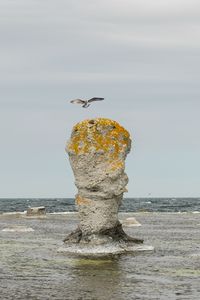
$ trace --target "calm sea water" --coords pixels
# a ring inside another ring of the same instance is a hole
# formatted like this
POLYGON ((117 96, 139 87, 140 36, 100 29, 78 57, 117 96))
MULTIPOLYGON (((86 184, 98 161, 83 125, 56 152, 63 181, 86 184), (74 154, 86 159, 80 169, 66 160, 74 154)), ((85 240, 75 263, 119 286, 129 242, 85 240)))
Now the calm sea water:
MULTIPOLYGON (((123 200, 123 203, 120 208, 120 212, 137 212, 141 211, 158 212, 189 212, 200 211, 200 198, 127 198, 123 200)), ((45 206, 48 213, 58 212, 77 211, 74 203, 74 199, 70 198, 34 198, 27 198, 3 199, 3 197, 0 201, 0 212, 7 212, 22 211, 26 210, 30 206, 45 206)))

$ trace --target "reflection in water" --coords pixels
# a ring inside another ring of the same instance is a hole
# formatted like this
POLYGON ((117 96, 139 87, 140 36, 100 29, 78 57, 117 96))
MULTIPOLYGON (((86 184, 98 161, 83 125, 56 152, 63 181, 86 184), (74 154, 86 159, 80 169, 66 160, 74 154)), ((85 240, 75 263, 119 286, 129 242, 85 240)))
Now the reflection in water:
POLYGON ((134 292, 136 285, 142 280, 137 280, 134 275, 134 270, 129 270, 127 273, 127 269, 123 267, 124 261, 123 256, 117 256, 113 257, 108 257, 92 259, 86 258, 80 258, 74 259, 73 264, 71 271, 71 275, 74 281, 73 285, 75 289, 74 291, 74 295, 79 295, 82 297, 74 299, 118 299, 123 300, 127 299, 127 296, 134 296, 134 292), (131 285, 131 292, 130 289, 130 283, 131 285))
POLYGON ((112 299, 116 295, 120 295, 119 288, 120 290, 121 271, 119 267, 118 258, 100 258, 96 259, 82 258, 78 258, 74 260, 74 265, 71 270, 72 274, 71 274, 74 279, 73 285, 75 288, 74 293, 81 295, 85 300, 90 294, 91 299, 112 299))

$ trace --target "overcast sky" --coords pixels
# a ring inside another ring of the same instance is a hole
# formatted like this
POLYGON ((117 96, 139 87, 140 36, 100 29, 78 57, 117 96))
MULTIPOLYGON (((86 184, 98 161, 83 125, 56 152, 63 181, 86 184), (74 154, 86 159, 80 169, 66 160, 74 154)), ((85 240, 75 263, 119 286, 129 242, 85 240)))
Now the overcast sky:
POLYGON ((64 148, 74 124, 86 118, 105 117, 118 121, 131 133, 133 144, 132 150, 127 159, 126 170, 129 177, 128 197, 145 197, 151 194, 152 197, 200 197, 200 15, 200 0, 105 0, 98 1, 90 0, 0 0, 0 131, 1 144, 0 149, 0 197, 73 197, 76 192, 73 175, 64 148), (75 105, 70 104, 68 100, 94 96, 105 97, 106 101, 97 103, 87 110, 75 105))

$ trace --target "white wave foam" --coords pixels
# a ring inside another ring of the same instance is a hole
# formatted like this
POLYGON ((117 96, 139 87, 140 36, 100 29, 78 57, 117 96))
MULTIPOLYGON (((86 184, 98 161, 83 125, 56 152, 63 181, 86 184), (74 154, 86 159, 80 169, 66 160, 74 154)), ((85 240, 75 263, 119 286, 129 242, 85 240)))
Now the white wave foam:
POLYGON ((7 228, 2 229, 3 232, 32 232, 35 230, 29 227, 18 225, 13 225, 15 226, 11 226, 7 228))

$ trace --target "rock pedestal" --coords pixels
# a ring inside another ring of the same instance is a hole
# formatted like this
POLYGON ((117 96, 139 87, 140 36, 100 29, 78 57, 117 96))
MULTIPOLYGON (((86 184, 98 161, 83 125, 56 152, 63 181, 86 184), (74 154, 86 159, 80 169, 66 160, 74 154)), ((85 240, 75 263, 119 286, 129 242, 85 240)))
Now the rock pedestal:
POLYGON ((76 230, 66 237, 64 241, 66 245, 77 244, 83 248, 98 245, 111 245, 117 247, 120 245, 120 249, 124 249, 134 243, 142 243, 143 241, 139 239, 135 239, 130 237, 123 231, 122 226, 118 219, 118 211, 128 182, 128 178, 125 172, 125 159, 131 148, 131 141, 129 133, 119 124, 112 120, 101 118, 97 118, 83 121, 74 126, 71 136, 66 148, 75 179, 75 184, 78 190, 76 197, 80 222, 79 226, 76 230))

